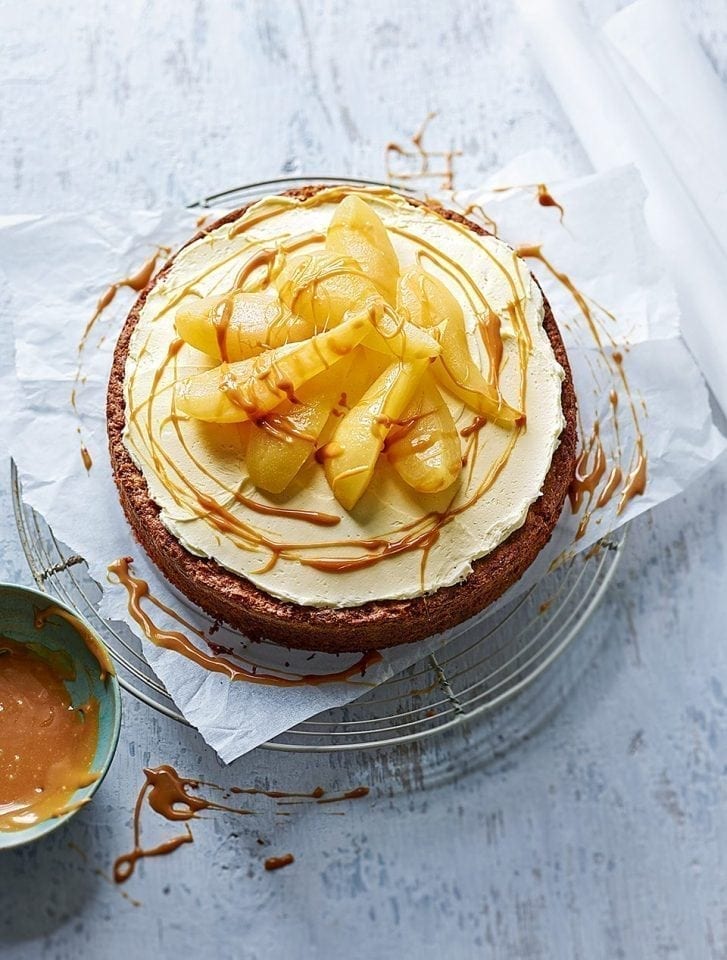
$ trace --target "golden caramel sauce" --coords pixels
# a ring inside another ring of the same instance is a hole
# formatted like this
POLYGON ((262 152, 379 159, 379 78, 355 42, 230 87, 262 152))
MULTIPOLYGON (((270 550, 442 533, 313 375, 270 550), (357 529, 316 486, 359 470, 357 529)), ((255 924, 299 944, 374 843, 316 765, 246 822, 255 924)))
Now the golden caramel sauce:
POLYGON ((618 514, 622 513, 629 501, 635 496, 642 494, 646 488, 647 478, 647 459, 644 451, 642 437, 637 442, 637 448, 635 464, 627 476, 622 490, 617 509, 618 514))
MULTIPOLYGON (((611 420, 613 424, 616 448, 613 452, 613 461, 609 469, 608 459, 601 443, 598 420, 594 425, 591 435, 586 441, 581 427, 581 450, 578 457, 575 476, 569 492, 572 511, 577 513, 585 501, 586 507, 576 532, 575 541, 585 535, 594 509, 603 509, 620 488, 620 495, 616 513, 620 514, 630 500, 644 492, 647 483, 648 461, 639 417, 624 366, 623 352, 617 349, 607 350, 604 339, 615 349, 616 343, 603 326, 598 324, 591 305, 596 306, 611 320, 615 319, 612 313, 586 297, 566 274, 558 270, 543 253, 540 245, 518 247, 518 256, 539 260, 545 267, 571 294, 595 342, 608 373, 619 380, 626 397, 635 435, 635 447, 631 468, 626 472, 622 456, 618 411, 620 406, 618 389, 612 387, 608 394, 611 420), (605 475, 605 482, 598 488, 605 475)), ((642 397, 641 403, 645 415, 646 407, 642 397)))
POLYGON ((623 478, 622 471, 619 465, 614 465, 611 470, 605 483, 597 498, 596 507, 600 509, 608 504, 616 491, 620 486, 623 478))
POLYGON ((322 804, 326 804, 345 800, 360 799, 368 796, 370 789, 365 786, 360 786, 347 791, 340 795, 331 797, 323 797, 317 800, 317 803, 322 804))
MULTIPOLYGON (((318 785, 313 791, 307 792, 295 792, 275 790, 268 790, 260 788, 233 786, 229 788, 229 792, 233 794, 260 795, 273 799, 285 799, 292 798, 311 799, 318 800, 324 797, 325 793, 324 789, 318 785)), ((207 784, 213 786, 218 786, 214 784, 207 784)))
POLYGON ((463 208, 462 214, 465 218, 475 214, 484 221, 485 227, 493 236, 497 236, 498 232, 498 226, 496 221, 491 217, 480 203, 473 202, 463 208))
POLYGON ((477 433, 486 426, 487 422, 488 422, 486 418, 478 415, 474 417, 473 421, 468 425, 460 430, 460 435, 465 439, 477 433))
POLYGON ((410 140, 410 146, 405 146, 393 141, 385 145, 385 157, 386 173, 388 182, 400 181, 415 181, 436 179, 440 180, 439 189, 454 190, 454 158, 462 155, 461 151, 452 149, 446 150, 429 150, 424 145, 424 137, 430 123, 437 116, 436 112, 430 112, 410 140), (409 161, 414 160, 417 165, 412 169, 393 171, 391 161, 394 156, 402 158, 411 166, 409 161), (442 161, 441 169, 432 169, 432 160, 442 161))
POLYGON ((91 455, 87 447, 82 443, 80 451, 82 462, 87 472, 90 472, 93 462, 91 455))
POLYGON ((600 422, 595 421, 590 439, 579 455, 576 464, 575 474, 569 488, 569 497, 573 513, 577 513, 580 509, 586 494, 592 497, 606 470, 606 457, 600 437, 600 422))
POLYGON ((158 262, 161 256, 170 254, 170 247, 157 247, 154 253, 140 266, 136 272, 110 284, 99 300, 95 310, 85 327, 78 345, 78 355, 82 354, 86 345, 89 336, 96 323, 106 309, 113 301, 119 290, 125 287, 140 293, 149 283, 156 270, 158 262))
MULTIPOLYGON (((543 253, 541 245, 523 245, 516 249, 517 255, 523 259, 535 259, 541 262, 546 269, 567 289, 575 301, 590 330, 592 336, 598 347, 603 349, 602 332, 598 328, 598 324, 587 299, 566 273, 559 271, 543 253)), ((613 339, 609 337, 610 343, 614 343, 613 339)))
POLYGON ((329 441, 316 450, 314 456, 317 462, 322 464, 327 460, 334 459, 343 454, 343 448, 336 441, 329 441))
MULTIPOLYGON (((288 508, 276 505, 262 503, 244 495, 240 491, 224 485, 225 492, 237 502, 256 513, 299 520, 319 526, 330 527, 340 523, 340 516, 322 512, 288 508)), ((259 545, 269 543, 265 538, 252 532, 250 527, 244 524, 212 498, 190 486, 190 490, 206 516, 211 517, 217 528, 229 533, 236 532, 244 539, 259 545)), ((177 468, 158 443, 152 442, 151 453, 155 468, 163 477, 166 473, 167 486, 170 491, 176 486, 164 468, 164 460, 173 470, 177 468)), ((151 390, 152 398, 168 364, 176 359, 185 342, 176 337, 170 344, 164 361, 154 374, 151 390)), ((190 459, 206 476, 213 480, 217 479, 200 459, 193 454, 179 429, 177 416, 173 411, 171 419, 179 440, 190 459)), ((152 422, 152 403, 146 402, 148 438, 153 437, 152 422)), ((130 415, 132 419, 136 419, 141 410, 137 407, 130 415)))
MULTIPOLYGON (((483 293, 475 283, 471 275, 452 258, 421 238, 416 238, 421 248, 417 253, 417 263, 421 267, 427 259, 452 278, 468 301, 473 311, 480 319, 478 326, 488 361, 488 370, 483 372, 485 379, 495 387, 498 387, 503 348, 499 320, 483 293)), ((411 233, 402 229, 391 227, 391 232, 404 236, 411 240, 415 239, 411 233)), ((525 367, 521 372, 522 379, 526 376, 529 347, 524 355, 525 367)), ((523 330, 518 326, 516 333, 519 340, 523 330)), ((498 266, 502 266, 495 258, 490 257, 498 266)), ((523 410, 523 398, 521 394, 520 407, 523 410)), ((467 231, 473 241, 478 241, 467 231)), ((457 226, 454 221, 449 221, 452 225, 457 226)), ((529 346, 529 333, 526 340, 529 346)), ((511 289, 515 289, 511 281, 511 289)))
MULTIPOLYGON (((86 380, 82 375, 83 356, 90 336, 97 322, 107 308, 113 301, 119 289, 126 287, 136 292, 140 292, 147 286, 155 272, 160 257, 168 255, 171 251, 169 247, 157 247, 154 253, 139 267, 137 271, 109 285, 97 302, 96 308, 90 319, 86 323, 77 347, 77 362, 73 385, 70 396, 70 401, 73 411, 78 413, 77 401, 79 385, 86 380)), ((81 449, 81 456, 84 467, 89 473, 93 464, 92 458, 86 446, 82 442, 81 449)))
POLYGON ((430 550, 439 536, 439 526, 435 525, 430 529, 416 535, 407 533, 398 540, 387 541, 378 548, 374 547, 381 540, 357 541, 358 545, 365 546, 370 543, 372 552, 357 557, 339 558, 304 558, 299 562, 316 570, 332 573, 342 573, 366 568, 374 565, 386 558, 416 549, 430 550))
POLYGON ((563 206, 554 199, 548 190, 547 186, 543 183, 537 184, 537 193, 538 203, 544 207, 553 207, 558 209, 561 223, 563 222, 564 210, 563 206))
MULTIPOLYGON (((134 907, 138 907, 142 906, 141 901, 132 897, 125 891, 120 889, 115 882, 112 876, 107 872, 95 866, 93 870, 94 875, 102 879, 118 892, 120 896, 134 907)), ((68 849, 73 851, 81 860, 85 864, 89 865, 89 859, 87 853, 77 844, 72 841, 68 842, 68 849)))
MULTIPOLYGON (((236 663, 225 657, 213 655, 199 648, 182 632, 159 628, 140 604, 145 598, 186 627, 190 628, 190 624, 152 595, 146 581, 133 575, 130 570, 131 558, 122 556, 108 567, 110 582, 117 582, 127 589, 129 613, 143 631, 148 640, 158 646, 180 654, 204 669, 226 675, 230 680, 284 687, 314 686, 330 683, 351 681, 356 676, 363 676, 369 667, 381 661, 381 655, 376 651, 368 652, 352 665, 339 671, 322 674, 308 674, 292 677, 259 672, 255 666, 247 667, 242 662, 236 663)), ((201 631, 192 628, 198 636, 205 637, 201 631)))
POLYGON ((295 857, 291 852, 280 856, 272 856, 267 858, 264 862, 264 869, 267 871, 274 871, 285 867, 291 864, 295 861, 295 857))
POLYGON ((499 316, 489 309, 486 314, 481 314, 478 321, 478 329, 489 360, 489 365, 485 377, 489 384, 496 388, 499 382, 499 374, 502 362, 503 352, 503 343, 501 333, 501 322, 499 316))
POLYGON ((94 782, 99 777, 91 768, 98 744, 99 703, 95 698, 75 708, 63 680, 74 679, 73 667, 63 657, 42 647, 0 637, 0 832, 21 830, 33 825, 64 814, 87 801, 71 801, 77 790, 94 782))
MULTIPOLYGON (((123 883, 132 875, 138 861, 145 858, 165 855, 194 840, 188 821, 198 818, 200 812, 210 810, 245 816, 254 814, 253 810, 220 803, 198 793, 200 787, 206 786, 227 794, 259 795, 281 803, 288 801, 297 803, 314 802, 318 804, 338 802, 363 798, 369 795, 369 787, 356 787, 339 795, 327 796, 325 790, 320 786, 309 792, 290 791, 234 786, 227 788, 205 780, 183 777, 171 765, 163 764, 157 767, 143 769, 145 779, 137 796, 133 813, 133 850, 116 858, 112 874, 117 883, 123 883), (141 819, 145 801, 151 810, 169 822, 184 822, 186 831, 152 847, 143 847, 141 841, 141 819)), ((290 857, 282 866, 294 861, 292 855, 286 854, 283 859, 290 857)), ((290 815, 279 810, 279 815, 290 815)), ((266 865, 265 869, 277 869, 266 865)))

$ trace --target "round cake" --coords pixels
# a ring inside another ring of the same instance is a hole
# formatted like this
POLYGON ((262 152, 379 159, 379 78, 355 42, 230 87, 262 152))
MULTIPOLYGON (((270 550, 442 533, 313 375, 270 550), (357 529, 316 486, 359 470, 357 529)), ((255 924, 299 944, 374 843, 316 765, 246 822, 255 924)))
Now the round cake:
POLYGON ((118 338, 108 391, 107 418, 112 468, 124 511, 138 541, 171 584, 211 615, 250 637, 314 651, 361 652, 416 641, 444 631, 480 612, 520 578, 552 535, 573 476, 576 452, 576 402, 566 353, 549 305, 527 267, 508 245, 457 213, 389 190, 314 186, 265 198, 206 227, 179 250, 139 296, 118 338))

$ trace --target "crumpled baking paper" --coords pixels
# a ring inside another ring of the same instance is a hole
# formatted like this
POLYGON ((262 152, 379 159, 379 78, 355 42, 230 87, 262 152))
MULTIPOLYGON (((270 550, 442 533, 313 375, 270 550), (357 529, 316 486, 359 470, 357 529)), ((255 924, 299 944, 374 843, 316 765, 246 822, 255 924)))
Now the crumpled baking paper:
MULTIPOLYGON (((78 345, 87 322, 108 285, 134 272, 159 244, 176 247, 195 231, 198 210, 101 211, 0 219, 0 256, 4 322, 14 324, 15 371, 6 369, 4 388, 14 409, 5 412, 9 450, 18 465, 24 500, 44 516, 57 537, 87 559, 90 573, 103 588, 102 615, 140 632, 128 613, 126 590, 107 581, 107 566, 119 556, 132 555, 136 574, 149 581, 153 594, 205 630, 211 622, 171 589, 134 540, 121 510, 108 459, 105 426, 105 393, 115 340, 135 295, 122 287, 91 332, 82 355, 75 413, 69 401, 79 364, 78 345), (88 449, 94 464, 88 473, 80 457, 81 443, 88 449)), ((704 380, 679 335, 679 320, 674 293, 646 228, 643 213, 645 192, 638 174, 630 167, 576 179, 557 179, 548 156, 529 156, 489 181, 490 188, 447 195, 445 201, 461 208, 477 203, 497 225, 499 235, 515 245, 538 245, 553 265, 572 279, 608 330, 609 349, 620 349, 649 460, 646 493, 631 500, 617 516, 617 497, 593 515, 583 538, 573 542, 580 519, 566 507, 549 546, 507 598, 534 583, 557 558, 591 547, 596 540, 684 488, 722 453, 726 442, 713 425, 704 380), (548 178, 547 189, 563 210, 539 203, 537 184, 548 178)), ((184 715, 227 763, 305 719, 352 700, 446 642, 446 636, 390 650, 360 680, 290 688, 230 681, 143 639, 144 653, 184 715)), ((612 379, 572 295, 537 261, 531 262, 559 320, 573 368, 585 437, 598 418, 605 451, 615 446, 608 391, 614 386, 622 393, 619 442, 627 462, 635 447, 635 431, 624 411, 623 387, 612 379)), ((255 643, 245 651, 251 661, 289 673, 334 672, 355 661, 356 656, 311 655, 255 643)), ((151 615, 159 625, 180 628, 154 608, 151 615)))

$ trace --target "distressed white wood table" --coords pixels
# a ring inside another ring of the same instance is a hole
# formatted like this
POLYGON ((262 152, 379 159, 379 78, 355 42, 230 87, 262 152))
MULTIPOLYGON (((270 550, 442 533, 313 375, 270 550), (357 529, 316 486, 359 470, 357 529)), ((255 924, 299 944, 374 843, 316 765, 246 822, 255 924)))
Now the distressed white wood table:
MULTIPOLYGON (((118 758, 94 803, 46 841, 0 858, 0 952, 4 958, 199 955, 237 958, 367 956, 542 958, 727 958, 727 643, 727 510, 727 469, 723 466, 688 493, 634 525, 617 582, 581 639, 597 651, 554 716, 521 745, 490 764, 478 763, 478 737, 464 732, 412 748, 374 755, 299 757, 258 751, 224 771, 197 736, 127 697, 118 758), (256 818, 217 817, 196 825, 195 842, 168 858, 143 864, 127 886, 137 908, 100 874, 130 843, 130 813, 143 764, 169 761, 187 773, 230 784, 372 786, 372 796, 332 815, 315 806, 283 819, 264 805, 256 818), (293 851, 297 863, 275 874, 262 870, 265 854, 293 851), (427 770, 445 770, 451 757, 458 758, 441 784, 430 786, 427 770)), ((569 164, 586 166, 580 148, 525 50, 520 28, 508 4, 452 2, 167 3, 163 0, 35 2, 0 2, 0 208, 5 212, 177 203, 261 177, 315 173, 382 176, 384 142, 411 133, 429 110, 439 110, 431 142, 463 150, 457 173, 462 186, 526 149, 545 144, 569 164)), ((684 0, 685 10, 721 75, 727 79, 727 11, 722 0, 684 0)), ((31 582, 12 522, 6 464, 0 466, 0 579, 31 582)), ((618 2, 590 0, 593 16, 605 16, 618 2)), ((8 330, 2 329, 0 349, 8 349, 8 330)))

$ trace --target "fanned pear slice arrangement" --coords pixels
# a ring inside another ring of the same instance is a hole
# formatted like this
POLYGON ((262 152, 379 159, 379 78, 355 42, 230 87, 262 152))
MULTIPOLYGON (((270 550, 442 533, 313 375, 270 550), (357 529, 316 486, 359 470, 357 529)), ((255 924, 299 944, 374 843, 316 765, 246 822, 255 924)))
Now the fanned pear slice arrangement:
POLYGON ((385 457, 403 482, 420 494, 436 494, 455 485, 462 470, 461 441, 445 395, 454 396, 480 417, 510 429, 524 421, 524 415, 504 401, 499 391, 497 369, 483 374, 470 353, 461 306, 443 282, 417 265, 402 272, 387 230, 370 203, 354 192, 339 203, 328 228, 325 248, 312 254, 278 255, 271 285, 266 290, 239 288, 187 304, 176 311, 176 332, 188 344, 220 362, 215 368, 175 382, 174 409, 191 418, 214 423, 252 422, 245 460, 252 484, 270 494, 282 494, 313 457, 321 464, 334 496, 345 510, 352 511, 368 488, 380 458, 385 457))

